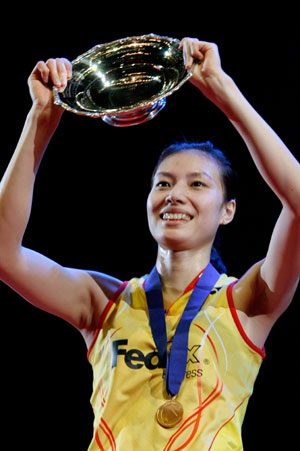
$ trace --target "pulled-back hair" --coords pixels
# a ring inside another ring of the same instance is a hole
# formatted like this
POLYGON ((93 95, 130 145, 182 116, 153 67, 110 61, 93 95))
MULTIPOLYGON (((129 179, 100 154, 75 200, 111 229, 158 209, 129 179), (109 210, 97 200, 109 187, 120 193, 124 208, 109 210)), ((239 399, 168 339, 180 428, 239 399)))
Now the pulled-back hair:
MULTIPOLYGON (((237 175, 230 162, 223 151, 217 148, 209 141, 200 143, 187 141, 175 142, 164 149, 160 155, 152 175, 152 182, 160 164, 168 157, 177 153, 182 153, 192 151, 197 151, 214 160, 218 166, 220 170, 221 179, 223 184, 224 196, 224 202, 228 202, 231 200, 236 199, 237 193, 237 175)), ((219 272, 226 274, 227 270, 220 256, 220 242, 221 240, 220 235, 218 231, 211 252, 211 262, 219 272)))

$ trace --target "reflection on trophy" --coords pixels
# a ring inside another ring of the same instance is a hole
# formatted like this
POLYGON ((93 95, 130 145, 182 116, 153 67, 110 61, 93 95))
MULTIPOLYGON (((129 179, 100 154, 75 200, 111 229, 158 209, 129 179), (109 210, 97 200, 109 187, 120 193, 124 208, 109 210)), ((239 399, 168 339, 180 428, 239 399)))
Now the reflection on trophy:
POLYGON ((183 85, 190 77, 193 70, 187 71, 184 66, 182 51, 178 49, 181 42, 177 39, 150 34, 145 36, 130 37, 108 43, 97 45, 85 53, 79 56, 72 62, 73 74, 64 92, 60 94, 54 87, 54 102, 67 110, 77 114, 96 118, 100 117, 107 123, 114 126, 129 126, 139 124, 154 118, 166 103, 166 98, 183 85))

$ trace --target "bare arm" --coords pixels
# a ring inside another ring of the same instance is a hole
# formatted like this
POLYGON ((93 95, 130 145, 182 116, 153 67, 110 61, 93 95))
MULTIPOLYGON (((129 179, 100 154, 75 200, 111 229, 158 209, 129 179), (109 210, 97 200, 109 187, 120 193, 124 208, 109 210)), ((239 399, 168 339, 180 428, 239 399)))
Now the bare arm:
POLYGON ((268 251, 265 259, 253 266, 234 288, 233 294, 237 308, 247 316, 243 320, 251 334, 255 328, 254 334, 259 345, 263 343, 273 323, 288 306, 296 289, 300 273, 300 165, 282 141, 270 127, 248 102, 230 77, 222 71, 217 45, 192 39, 185 39, 182 43, 186 64, 190 68, 193 58, 199 58, 200 64, 195 66, 192 82, 207 97, 221 109, 237 130, 243 139, 259 172, 281 202, 282 210, 272 235, 268 251))
POLYGON ((67 80, 71 75, 71 65, 65 58, 38 63, 29 79, 29 84, 33 105, 27 117, 21 137, 0 185, 0 278, 26 299, 38 307, 61 317, 80 329, 91 329, 95 328, 100 315, 107 302, 107 297, 101 289, 93 276, 87 272, 63 267, 36 252, 22 246, 23 237, 30 216, 35 177, 45 150, 60 121, 63 110, 53 104, 51 83, 55 84, 61 91, 65 87, 67 80))

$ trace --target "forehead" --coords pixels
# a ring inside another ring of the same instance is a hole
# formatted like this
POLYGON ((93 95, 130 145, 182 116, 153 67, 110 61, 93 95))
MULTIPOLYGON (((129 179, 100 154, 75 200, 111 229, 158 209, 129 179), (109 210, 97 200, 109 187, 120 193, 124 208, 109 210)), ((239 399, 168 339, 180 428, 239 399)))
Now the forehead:
POLYGON ((174 175, 186 175, 190 173, 205 173, 216 181, 220 181, 222 179, 219 166, 217 162, 211 157, 202 152, 190 150, 188 151, 180 152, 170 155, 161 162, 157 169, 156 174, 158 174, 161 172, 167 172, 174 173, 174 175))

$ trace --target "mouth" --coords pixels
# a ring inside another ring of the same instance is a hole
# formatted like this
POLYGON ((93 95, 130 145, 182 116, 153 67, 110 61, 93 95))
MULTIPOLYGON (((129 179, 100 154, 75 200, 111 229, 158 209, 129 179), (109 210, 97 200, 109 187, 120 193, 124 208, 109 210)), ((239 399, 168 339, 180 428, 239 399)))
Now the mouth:
POLYGON ((188 215, 190 214, 182 213, 164 213, 160 215, 160 216, 163 221, 177 221, 188 222, 192 220, 192 216, 188 215))

